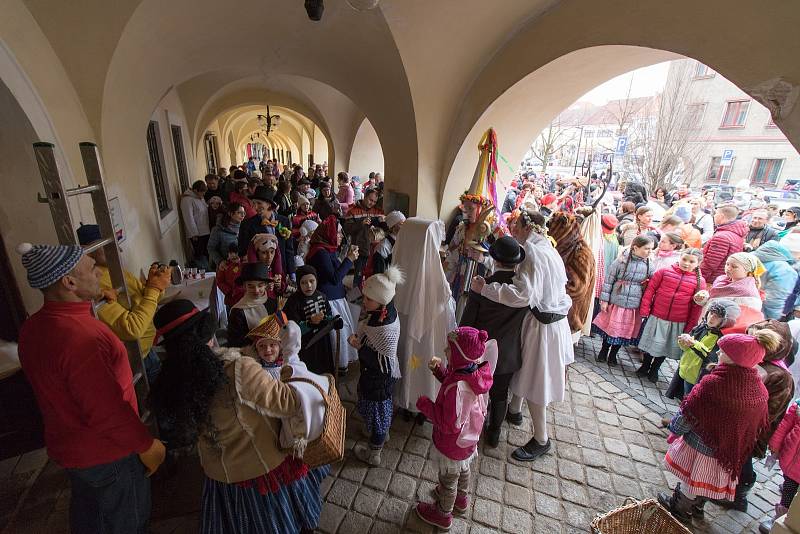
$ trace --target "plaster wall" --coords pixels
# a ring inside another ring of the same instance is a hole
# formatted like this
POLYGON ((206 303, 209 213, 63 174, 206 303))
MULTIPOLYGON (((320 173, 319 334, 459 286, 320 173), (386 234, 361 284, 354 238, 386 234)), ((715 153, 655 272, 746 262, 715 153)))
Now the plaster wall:
POLYGON ((362 182, 366 180, 370 172, 378 172, 384 175, 384 167, 383 150, 376 132, 369 121, 366 118, 362 123, 356 135, 350 157, 348 171, 351 176, 361 176, 362 182))

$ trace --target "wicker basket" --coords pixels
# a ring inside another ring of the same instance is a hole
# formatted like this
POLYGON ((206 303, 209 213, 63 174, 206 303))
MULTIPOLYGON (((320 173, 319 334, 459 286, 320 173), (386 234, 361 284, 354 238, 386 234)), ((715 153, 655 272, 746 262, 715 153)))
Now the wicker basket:
POLYGON ((329 380, 329 391, 325 392, 319 385, 310 379, 300 378, 290 378, 285 382, 301 382, 310 384, 317 388, 321 394, 326 405, 326 410, 324 424, 321 435, 308 444, 303 455, 303 461, 311 468, 337 462, 343 459, 344 451, 346 416, 346 411, 341 402, 337 392, 335 378, 331 375, 325 375, 329 380))
POLYGON ((592 532, 596 534, 691 534, 691 531, 686 528, 655 500, 651 499, 640 501, 627 497, 624 505, 603 515, 597 517, 591 522, 592 532))

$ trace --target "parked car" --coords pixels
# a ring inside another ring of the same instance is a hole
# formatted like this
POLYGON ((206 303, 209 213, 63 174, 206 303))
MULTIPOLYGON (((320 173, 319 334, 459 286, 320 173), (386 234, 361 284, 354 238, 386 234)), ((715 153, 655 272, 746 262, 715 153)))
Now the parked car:
POLYGON ((796 206, 800 206, 800 192, 785 190, 764 190, 764 197, 768 204, 776 204, 781 210, 796 206))

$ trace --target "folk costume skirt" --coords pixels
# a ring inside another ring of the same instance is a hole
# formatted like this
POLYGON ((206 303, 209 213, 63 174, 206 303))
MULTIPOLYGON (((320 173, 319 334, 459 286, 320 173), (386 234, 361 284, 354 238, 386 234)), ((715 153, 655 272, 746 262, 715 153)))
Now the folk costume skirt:
POLYGON ((320 488, 321 482, 331 471, 327 465, 310 470, 299 460, 288 457, 278 468, 258 478, 238 483, 226 483, 206 477, 203 490, 200 533, 205 534, 293 534, 317 528, 322 508, 320 488))
POLYGON ((641 317, 637 308, 627 309, 609 303, 606 311, 601 311, 593 321, 593 325, 596 326, 604 340, 611 345, 633 345, 637 344, 641 327, 641 317))
POLYGON ((680 360, 683 351, 678 344, 678 337, 684 332, 685 322, 671 322, 654 316, 650 316, 643 327, 638 346, 643 351, 655 357, 667 357, 671 359, 680 360))
POLYGON ((683 488, 695 495, 715 499, 734 500, 735 492, 739 476, 733 477, 723 469, 716 459, 701 453, 689 445, 680 437, 671 444, 664 458, 664 466, 680 480, 683 488))

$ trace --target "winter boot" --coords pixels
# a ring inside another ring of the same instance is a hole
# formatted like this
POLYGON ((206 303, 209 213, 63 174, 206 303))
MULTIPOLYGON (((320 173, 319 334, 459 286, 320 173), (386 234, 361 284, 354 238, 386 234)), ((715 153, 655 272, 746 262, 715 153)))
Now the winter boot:
POLYGON ((769 534, 771 531, 775 521, 784 515, 788 512, 788 508, 779 504, 775 508, 775 516, 772 518, 764 521, 759 524, 759 534, 769 534))
POLYGON ((647 378, 650 382, 655 383, 658 381, 659 371, 660 367, 664 361, 666 357, 654 357, 647 374, 647 378))
POLYGON ((496 448, 499 444, 499 440, 501 431, 502 423, 505 417, 507 410, 507 401, 497 401, 491 403, 489 409, 488 425, 486 430, 485 439, 485 444, 491 448, 496 448))
POLYGON ((366 446, 361 444, 357 444, 354 449, 354 453, 357 458, 368 465, 375 467, 380 466, 381 462, 381 455, 382 447, 366 446))
POLYGON ((671 495, 659 492, 657 497, 660 504, 665 508, 677 519, 682 522, 687 523, 691 522, 691 514, 694 503, 694 499, 689 499, 682 493, 677 485, 671 495))
MULTIPOLYGON (((469 497, 466 492, 457 491, 456 500, 455 498, 453 510, 454 512, 463 513, 467 511, 469 504, 469 497)), ((440 496, 441 490, 438 484, 434 489, 434 493, 438 499, 440 496)))
POLYGON ((610 349, 609 354, 607 361, 608 366, 618 366, 617 355, 620 349, 620 345, 616 345, 610 349))
POLYGON ((599 362, 605 362, 607 359, 609 349, 609 345, 604 342, 599 353, 596 357, 596 361, 599 362))
POLYGON ((704 519, 704 508, 705 504, 708 500, 707 498, 698 496, 694 500, 691 510, 691 514, 693 519, 702 520, 704 519))
POLYGON ((451 527, 453 518, 452 513, 445 513, 439 509, 438 504, 434 503, 418 502, 415 508, 416 513, 422 521, 443 530, 449 530, 451 527))
POLYGON ((723 500, 711 500, 716 504, 726 509, 733 509, 742 512, 747 512, 748 506, 748 502, 747 497, 756 482, 754 481, 750 483, 739 483, 736 488, 735 497, 733 501, 723 500))
POLYGON ((653 361, 653 357, 648 354, 644 354, 642 364, 636 371, 637 376, 643 377, 648 375, 651 365, 653 361))

